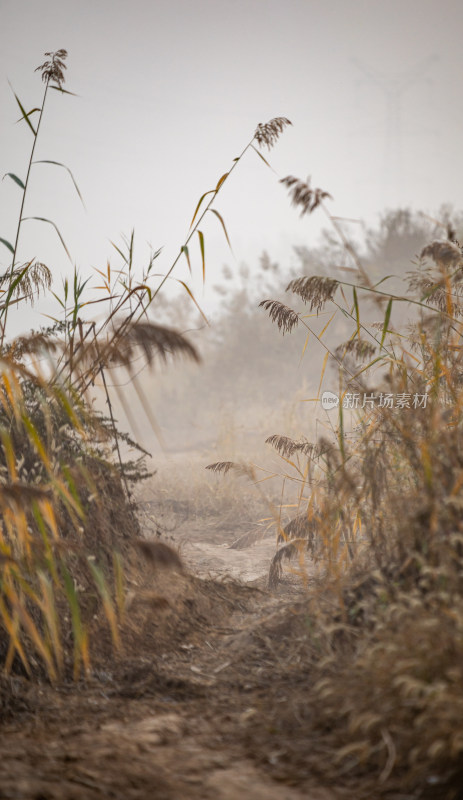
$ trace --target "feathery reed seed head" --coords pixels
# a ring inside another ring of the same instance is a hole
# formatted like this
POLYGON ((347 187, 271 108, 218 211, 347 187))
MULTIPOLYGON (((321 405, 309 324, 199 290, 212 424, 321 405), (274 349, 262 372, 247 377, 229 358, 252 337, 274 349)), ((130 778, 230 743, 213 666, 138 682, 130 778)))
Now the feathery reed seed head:
POLYGON ((348 354, 354 355, 359 361, 367 360, 372 358, 376 351, 376 346, 372 343, 365 340, 355 337, 340 345, 336 348, 335 353, 340 359, 344 357, 348 354))
POLYGON ((309 277, 302 277, 291 281, 287 286, 286 291, 291 291, 300 296, 305 303, 310 303, 310 310, 316 309, 318 313, 328 300, 332 300, 340 283, 335 279, 319 276, 311 276, 309 277))
POLYGON ((46 83, 53 80, 60 88, 65 79, 63 70, 68 69, 64 62, 68 54, 65 49, 60 49, 54 52, 46 52, 45 55, 49 57, 49 59, 37 67, 35 71, 41 71, 42 75, 42 80, 46 83))
POLYGON ((279 330, 283 332, 283 336, 286 332, 290 333, 298 325, 299 317, 297 313, 279 301, 265 300, 259 303, 259 307, 263 307, 270 312, 269 314, 272 321, 277 323, 279 330))
POLYGON ((49 268, 43 263, 37 261, 33 261, 16 268, 13 271, 0 276, 0 290, 5 285, 10 286, 12 282, 17 281, 12 295, 17 298, 21 297, 33 305, 35 299, 40 293, 50 289, 52 284, 52 274, 49 268))
POLYGON ((455 244, 447 240, 442 240, 436 239, 421 250, 420 257, 422 259, 431 257, 438 266, 450 267, 454 267, 461 263, 462 259, 462 253, 459 247, 455 244))
POLYGON ((271 149, 276 142, 286 126, 293 124, 285 117, 277 117, 264 124, 259 123, 256 129, 254 137, 256 140, 259 146, 266 145, 269 150, 271 149))
POLYGON ((309 176, 306 182, 303 181, 293 176, 288 176, 280 180, 288 189, 292 200, 292 205, 301 207, 301 216, 312 213, 320 204, 325 198, 333 199, 329 193, 319 188, 313 189, 310 185, 311 178, 309 176))
POLYGON ((225 475, 230 471, 232 471, 238 476, 243 476, 250 479, 254 479, 253 471, 251 467, 241 463, 229 461, 222 462, 217 462, 206 466, 205 469, 211 470, 214 473, 221 473, 225 475))
POLYGON ((296 441, 289 437, 282 435, 274 434, 266 439, 264 443, 272 445, 282 457, 290 457, 296 453, 300 453, 310 458, 316 458, 320 454, 320 450, 318 446, 304 439, 296 441))

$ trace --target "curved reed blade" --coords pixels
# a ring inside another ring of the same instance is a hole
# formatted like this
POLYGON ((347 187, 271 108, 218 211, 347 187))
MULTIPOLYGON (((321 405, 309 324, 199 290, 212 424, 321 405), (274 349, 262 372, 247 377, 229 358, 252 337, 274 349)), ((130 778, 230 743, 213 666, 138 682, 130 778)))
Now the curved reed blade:
POLYGON ((205 259, 205 247, 204 236, 202 231, 198 230, 197 232, 199 239, 200 248, 202 263, 202 268, 203 284, 205 281, 206 274, 205 259))
POLYGON ((66 170, 70 176, 75 189, 85 209, 85 204, 79 188, 71 170, 63 163, 52 160, 36 160, 31 163, 36 164, 49 164, 58 166, 66 170))
POLYGON ((10 177, 23 191, 25 188, 25 186, 23 182, 18 177, 18 176, 13 173, 7 173, 3 176, 2 180, 6 177, 10 177))
MULTIPOLYGON (((35 138, 37 134, 36 130, 33 126, 29 118, 32 113, 34 113, 34 108, 31 112, 26 112, 20 100, 16 93, 12 90, 14 95, 17 103, 21 111, 22 115, 20 119, 24 119, 26 123, 32 132, 35 138)), ((10 83, 10 88, 12 88, 11 85, 10 83)))
POLYGON ((72 263, 72 258, 61 234, 57 226, 53 221, 42 217, 35 216, 31 217, 23 217, 23 221, 31 220, 40 221, 49 224, 53 226, 69 259, 72 263))
POLYGON ((14 253, 14 248, 12 244, 7 240, 2 237, 0 237, 0 241, 13 255, 14 253))

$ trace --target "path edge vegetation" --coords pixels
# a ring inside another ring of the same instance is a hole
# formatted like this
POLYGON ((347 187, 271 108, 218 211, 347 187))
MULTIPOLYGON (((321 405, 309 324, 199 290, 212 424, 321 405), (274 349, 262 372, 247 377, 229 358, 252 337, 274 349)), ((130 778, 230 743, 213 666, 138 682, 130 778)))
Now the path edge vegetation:
MULTIPOLYGON (((131 540, 140 534, 130 489, 148 475, 142 448, 117 427, 105 374, 110 368, 125 373, 151 420, 156 426, 136 373, 140 356, 151 366, 158 360, 168 363, 178 356, 199 362, 199 354, 188 338, 176 329, 156 322, 156 302, 166 281, 175 279, 201 312, 190 286, 172 274, 182 258, 192 273, 197 255, 200 259, 202 278, 206 280, 206 237, 203 228, 207 217, 216 220, 230 246, 226 223, 214 203, 226 182, 248 151, 254 150, 265 161, 258 148, 264 144, 271 148, 290 121, 282 117, 260 126, 214 187, 201 195, 194 212, 188 234, 167 272, 160 277, 153 269, 161 250, 152 252, 140 278, 134 255, 134 232, 114 247, 123 267, 95 270, 100 286, 91 288, 90 279, 74 267, 71 277, 63 276, 61 293, 53 282, 53 269, 37 259, 22 258, 21 233, 29 219, 49 227, 72 263, 60 223, 28 210, 28 190, 40 164, 49 169, 60 168, 69 175, 80 201, 84 201, 74 175, 67 165, 53 160, 35 160, 36 145, 50 95, 74 96, 65 86, 66 49, 45 53, 45 61, 37 68, 44 85, 41 104, 29 109, 12 90, 21 115, 19 122, 27 127, 33 139, 24 177, 11 172, 4 176, 22 193, 15 237, 0 236, 0 248, 10 253, 10 262, 0 278, 0 660, 6 674, 40 675, 55 683, 68 675, 77 679, 92 672, 91 622, 98 608, 106 617, 114 648, 120 648, 120 630, 125 611, 124 563, 131 540), (52 294, 61 312, 48 327, 24 336, 9 338, 8 311, 52 294), (106 396, 108 416, 94 409, 88 393, 98 380, 106 396), (123 446, 138 450, 138 458, 126 460, 123 446)), ((122 407, 126 407, 122 390, 117 393, 122 407)))
MULTIPOLYGON (((281 476, 286 486, 293 482, 295 517, 284 525, 280 509, 271 506, 278 542, 269 572, 269 587, 275 590, 290 572, 296 573, 307 588, 305 602, 288 612, 288 631, 299 621, 296 640, 289 633, 286 666, 295 686, 306 680, 306 689, 282 708, 278 697, 269 700, 266 711, 257 715, 251 736, 259 740, 261 730, 274 730, 274 751, 283 748, 287 777, 317 775, 322 780, 349 787, 356 798, 406 797, 461 798, 463 782, 463 488, 462 435, 463 379, 463 250, 451 221, 441 224, 442 235, 423 248, 406 274, 384 276, 376 280, 362 261, 340 223, 326 208, 328 193, 290 175, 281 181, 302 216, 321 209, 333 226, 347 255, 348 273, 333 265, 332 276, 305 274, 291 280, 286 289, 291 301, 265 299, 259 304, 288 339, 294 330, 303 328, 306 336, 302 355, 306 363, 315 347, 325 352, 316 398, 308 398, 318 406, 325 391, 338 401, 326 415, 324 434, 314 441, 303 435, 295 439, 279 431, 266 439, 282 460, 281 476), (339 317, 348 321, 352 331, 345 341, 328 338, 339 317)), ((207 465, 215 473, 235 472, 257 485, 270 476, 255 465, 226 461, 207 465)), ((284 646, 279 647, 278 659, 284 659, 284 646)))
MULTIPOLYGON (((259 741, 259 730, 272 730, 276 745, 284 743, 287 768, 294 776, 311 774, 355 786, 355 797, 390 797, 407 791, 416 797, 459 798, 463 781, 463 673, 462 386, 461 356, 463 273, 462 249, 452 229, 425 247, 400 292, 387 290, 390 275, 375 284, 340 223, 326 208, 331 195, 291 175, 281 180, 301 214, 325 213, 350 259, 350 280, 305 274, 288 284, 294 303, 262 299, 263 309, 286 336, 297 327, 306 328, 305 358, 316 341, 326 348, 318 395, 335 379, 339 404, 327 435, 314 442, 274 433, 267 440, 283 459, 286 480, 293 480, 299 513, 289 525, 282 527, 275 509, 279 546, 268 576, 274 588, 282 580, 284 564, 296 563, 302 576, 307 559, 313 559, 320 573, 309 586, 299 618, 305 629, 297 666, 288 664, 288 681, 303 680, 304 696, 282 708, 270 702, 254 716, 247 733, 259 741), (352 335, 335 347, 326 338, 336 314, 349 321, 352 335), (345 399, 360 395, 403 397, 403 404, 393 407, 376 402, 346 407, 345 399), (406 305, 410 325, 401 325, 395 309, 406 305), (348 435, 348 412, 356 421, 355 435, 348 435), (427 397, 426 405, 413 405, 414 396, 427 397)), ((88 280, 76 270, 56 297, 63 314, 49 329, 9 341, 7 334, 8 310, 51 290, 51 269, 39 262, 19 259, 22 225, 30 218, 53 228, 66 252, 65 239, 54 220, 24 216, 36 142, 49 90, 71 94, 63 88, 66 50, 57 50, 38 68, 45 83, 42 105, 27 111, 15 93, 22 120, 34 138, 25 179, 7 173, 23 194, 15 241, 1 237, 0 243, 13 256, 1 280, 0 429, 0 597, 1 657, 4 669, 57 682, 67 676, 80 677, 91 672, 91 618, 97 608, 105 615, 115 649, 120 646, 120 624, 124 614, 124 543, 116 539, 109 496, 122 498, 116 517, 126 512, 128 538, 138 533, 130 502, 130 483, 143 475, 143 463, 127 466, 118 447, 124 436, 118 431, 110 406, 108 419, 96 413, 85 399, 91 384, 115 366, 134 380, 133 362, 141 352, 148 362, 180 356, 198 360, 196 349, 179 331, 150 321, 162 287, 183 258, 191 271, 196 255, 206 279, 205 218, 214 216, 229 243, 225 221, 213 204, 230 175, 250 149, 268 165, 261 146, 272 147, 290 122, 282 116, 260 126, 228 171, 198 201, 187 238, 161 281, 152 269, 161 251, 153 252, 140 280, 135 269, 133 232, 116 250, 123 263, 122 273, 108 267, 99 272, 107 313, 92 319, 88 280), (98 527, 87 523, 98 516, 98 527)), ((255 480, 255 467, 220 461, 210 467, 217 472, 237 471, 255 480)), ((178 281, 193 303, 197 301, 186 282, 178 281)))

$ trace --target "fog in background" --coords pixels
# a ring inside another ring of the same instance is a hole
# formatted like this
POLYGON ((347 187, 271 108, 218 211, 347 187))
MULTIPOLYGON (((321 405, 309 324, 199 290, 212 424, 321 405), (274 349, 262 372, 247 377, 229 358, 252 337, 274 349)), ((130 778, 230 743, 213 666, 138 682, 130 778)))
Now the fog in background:
MULTIPOLYGON (((266 167, 256 154, 250 152, 226 184, 216 204, 226 222, 234 250, 231 255, 216 217, 205 221, 207 273, 206 288, 201 287, 199 251, 193 257, 195 277, 191 282, 185 264, 174 274, 189 281, 207 316, 217 316, 221 297, 211 287, 221 284, 230 295, 241 290, 240 277, 224 283, 222 267, 225 262, 236 277, 245 262, 252 277, 258 274, 259 258, 264 248, 279 265, 281 281, 301 264, 293 247, 314 247, 327 220, 319 213, 301 219, 277 179, 291 173, 329 191, 335 200, 328 202, 332 214, 353 219, 348 234, 361 238, 387 208, 409 207, 435 216, 444 202, 462 208, 460 168, 463 111, 460 101, 462 61, 463 6, 456 0, 251 0, 133 0, 130 4, 116 0, 68 2, 0 0, 2 47, 0 55, 0 172, 13 172, 24 178, 32 137, 24 123, 14 124, 20 115, 8 80, 28 110, 41 103, 42 89, 37 67, 47 50, 68 49, 66 88, 79 97, 50 95, 35 158, 59 160, 70 167, 84 196, 84 210, 65 171, 51 166, 34 166, 25 214, 50 218, 58 225, 73 258, 70 264, 51 227, 28 221, 22 227, 20 259, 36 258, 51 266, 58 292, 62 275, 70 277, 75 264, 87 277, 95 267, 104 269, 108 256, 118 265, 110 240, 118 244, 134 227, 140 275, 151 246, 164 248, 157 267, 165 273, 183 242, 196 204, 203 191, 213 188, 251 138, 258 123, 282 115, 293 121, 270 154, 264 152, 277 174, 266 167)), ((0 186, 1 236, 13 241, 21 190, 6 178, 0 186)), ((38 312, 54 314, 58 308, 47 302, 13 322, 18 332, 50 322, 38 312)), ((8 267, 8 250, 1 249, 2 270, 8 267)))

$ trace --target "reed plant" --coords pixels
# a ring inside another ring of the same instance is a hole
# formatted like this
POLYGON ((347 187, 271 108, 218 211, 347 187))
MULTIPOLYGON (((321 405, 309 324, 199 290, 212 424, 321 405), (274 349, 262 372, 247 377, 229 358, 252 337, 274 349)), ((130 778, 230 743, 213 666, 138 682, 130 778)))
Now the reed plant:
MULTIPOLYGON (((326 433, 315 442, 274 434, 268 440, 286 464, 285 481, 294 481, 300 515, 280 530, 280 546, 270 568, 270 583, 275 587, 281 578, 284 560, 314 558, 321 568, 324 580, 314 582, 307 598, 314 646, 309 649, 312 683, 306 694, 307 712, 298 730, 314 737, 313 749, 305 754, 307 769, 351 784, 356 797, 405 796, 443 798, 461 798, 463 751, 462 703, 463 691, 463 625, 462 422, 463 252, 452 225, 442 223, 442 235, 424 247, 406 275, 375 278, 349 244, 350 279, 305 274, 291 281, 286 289, 303 308, 266 299, 261 304, 285 335, 302 326, 307 331, 306 358, 316 340, 326 352, 316 400, 326 391, 337 403, 327 413, 326 433), (352 325, 349 338, 336 344, 326 336, 331 324, 340 315, 352 325), (403 291, 387 290, 392 278, 402 280, 403 291), (327 320, 321 331, 316 319, 322 314, 327 320)), ((290 190, 293 202, 305 214, 324 204, 325 193, 313 192, 309 185, 291 178, 282 181, 290 190)), ((294 764, 302 757, 294 751, 294 764)))
MULTIPOLYGON (((266 438, 281 458, 283 485, 293 484, 295 517, 283 525, 281 509, 271 508, 277 533, 277 549, 269 570, 269 586, 276 590, 283 576, 285 563, 297 559, 308 593, 300 611, 308 631, 298 639, 298 665, 287 662, 287 674, 299 674, 305 688, 301 694, 296 681, 283 711, 278 696, 256 720, 253 733, 273 729, 276 749, 283 748, 288 775, 318 773, 321 780, 349 786, 353 797, 406 797, 461 798, 463 751, 462 703, 463 691, 463 620, 462 425, 463 251, 450 218, 435 223, 442 233, 419 251, 407 272, 397 273, 383 265, 380 274, 360 256, 345 231, 344 223, 327 209, 330 194, 290 175, 281 181, 302 216, 321 211, 329 220, 344 256, 342 266, 331 265, 321 274, 306 273, 292 278, 286 287, 291 300, 264 299, 259 304, 286 338, 301 328, 305 334, 302 356, 307 362, 317 347, 325 352, 314 402, 328 401, 323 435, 311 440, 303 430, 297 439, 281 431, 266 438), (346 340, 336 340, 336 333, 347 325, 351 328, 346 340), (315 561, 319 573, 307 566, 315 561)), ((270 475, 254 466, 223 460, 208 466, 215 473, 243 475, 259 486, 270 475)), ((287 644, 288 658, 294 659, 294 643, 287 644)), ((284 662, 284 645, 279 645, 279 663, 284 662)), ((288 630, 297 611, 291 606, 288 630)))
MULTIPOLYGON (((83 275, 75 267, 71 278, 63 277, 61 292, 53 281, 52 269, 36 259, 20 258, 22 228, 30 218, 52 227, 67 255, 72 259, 58 224, 38 214, 27 216, 28 192, 37 164, 62 168, 68 172, 81 201, 82 197, 74 176, 66 165, 52 160, 35 161, 36 146, 52 91, 72 96, 64 87, 67 50, 45 53, 46 60, 37 68, 45 85, 41 104, 28 111, 15 92, 22 122, 31 131, 32 143, 24 178, 10 172, 7 177, 22 191, 15 237, 0 237, 0 243, 12 256, 0 279, 0 590, 0 661, 6 672, 19 671, 28 675, 43 674, 54 682, 71 673, 75 679, 91 670, 91 632, 96 610, 104 613, 115 648, 120 647, 120 626, 124 613, 124 557, 131 540, 140 533, 132 502, 131 485, 148 474, 143 460, 126 462, 121 444, 137 445, 117 428, 106 373, 116 368, 135 389, 151 422, 156 423, 137 376, 140 358, 150 365, 157 359, 168 362, 179 355, 198 363, 198 351, 182 333, 153 319, 154 304, 167 280, 177 280, 172 274, 181 258, 192 271, 193 241, 197 241, 203 280, 206 276, 205 236, 202 226, 207 214, 218 221, 228 242, 225 221, 214 204, 227 179, 249 150, 255 150, 266 161, 256 146, 273 143, 289 122, 281 117, 257 128, 254 136, 213 188, 202 194, 195 208, 188 235, 165 275, 154 272, 160 250, 152 252, 140 278, 134 255, 134 232, 115 247, 121 266, 96 270, 98 286, 91 286, 92 275, 83 275), (9 338, 8 310, 37 300, 42 293, 54 295, 59 311, 51 326, 21 337, 9 338), (108 415, 100 414, 92 404, 88 391, 98 380, 107 398, 108 415)), ((187 282, 178 280, 191 302, 200 308, 187 282)), ((124 408, 123 391, 118 396, 124 408)))

